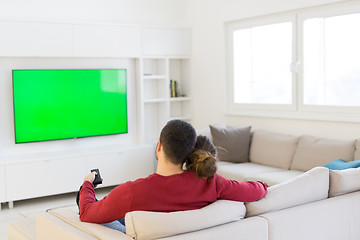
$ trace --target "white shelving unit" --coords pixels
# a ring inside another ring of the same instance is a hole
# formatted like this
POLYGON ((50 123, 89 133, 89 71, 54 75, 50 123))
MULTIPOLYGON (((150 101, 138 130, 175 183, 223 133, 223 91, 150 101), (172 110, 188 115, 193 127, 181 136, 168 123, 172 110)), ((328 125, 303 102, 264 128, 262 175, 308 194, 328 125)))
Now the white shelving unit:
POLYGON ((160 131, 167 121, 174 119, 180 119, 191 122, 192 118, 192 105, 190 88, 189 59, 184 57, 143 57, 138 60, 140 108, 139 115, 141 118, 141 138, 143 142, 151 143, 155 143, 159 136, 160 131), (178 97, 170 97, 170 80, 175 80, 177 83, 177 87, 178 97))

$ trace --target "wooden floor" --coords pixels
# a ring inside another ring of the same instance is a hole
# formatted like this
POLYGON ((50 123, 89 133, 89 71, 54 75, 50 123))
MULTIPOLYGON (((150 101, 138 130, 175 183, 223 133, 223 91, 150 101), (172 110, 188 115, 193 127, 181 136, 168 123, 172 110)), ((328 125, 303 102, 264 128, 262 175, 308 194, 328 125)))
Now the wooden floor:
MULTIPOLYGON (((76 193, 68 193, 70 194, 65 194, 47 197, 38 198, 34 199, 18 201, 14 201, 14 207, 10 210, 7 203, 2 203, 0 213, 0 240, 7 240, 8 225, 13 222, 23 219, 35 219, 36 215, 49 209, 68 206, 76 206, 76 193)), ((101 199, 109 193, 113 187, 108 188, 96 189, 96 198, 101 199)))

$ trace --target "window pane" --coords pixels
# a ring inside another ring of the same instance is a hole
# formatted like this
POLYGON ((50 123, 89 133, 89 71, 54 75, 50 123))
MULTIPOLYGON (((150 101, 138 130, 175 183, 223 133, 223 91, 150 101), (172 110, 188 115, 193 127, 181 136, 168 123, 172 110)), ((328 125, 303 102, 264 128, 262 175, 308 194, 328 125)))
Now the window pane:
POLYGON ((290 66, 292 59, 292 22, 281 23, 237 30, 233 32, 234 82, 234 102, 239 103, 283 104, 291 104, 292 100, 292 75, 290 70, 290 66))
POLYGON ((304 23, 304 104, 314 105, 351 106, 360 106, 360 96, 359 92, 360 86, 360 66, 359 62, 360 50, 360 31, 358 30, 360 25, 360 14, 352 14, 333 17, 308 19, 304 23))

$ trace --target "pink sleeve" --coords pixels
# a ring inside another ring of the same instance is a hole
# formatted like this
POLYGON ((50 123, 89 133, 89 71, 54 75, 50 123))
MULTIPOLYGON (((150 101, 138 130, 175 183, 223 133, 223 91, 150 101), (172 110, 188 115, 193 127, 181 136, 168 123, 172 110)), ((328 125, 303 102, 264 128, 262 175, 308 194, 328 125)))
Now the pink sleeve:
POLYGON ((218 193, 218 199, 223 199, 236 201, 247 202, 257 201, 265 196, 267 192, 267 186, 261 182, 255 181, 249 181, 241 182, 227 179, 217 174, 215 176, 217 195, 218 193))
POLYGON ((105 223, 120 219, 124 217, 127 212, 131 211, 131 204, 132 196, 131 185, 127 183, 122 184, 117 187, 110 192, 110 194, 99 201, 96 201, 94 189, 93 184, 88 181, 83 183, 83 186, 80 192, 79 208, 80 210, 80 220, 86 222, 101 223, 105 223))

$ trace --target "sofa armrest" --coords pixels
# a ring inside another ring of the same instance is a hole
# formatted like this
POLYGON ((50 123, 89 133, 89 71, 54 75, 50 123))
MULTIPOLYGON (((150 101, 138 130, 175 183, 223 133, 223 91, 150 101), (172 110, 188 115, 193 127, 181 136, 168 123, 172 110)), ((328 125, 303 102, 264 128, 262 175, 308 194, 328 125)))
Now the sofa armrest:
POLYGON ((89 239, 101 239, 106 240, 111 239, 128 240, 132 240, 132 238, 121 232, 104 226, 99 224, 81 222, 78 215, 76 211, 68 208, 52 210, 37 216, 36 221, 37 240, 54 239, 54 240, 61 239, 72 239, 76 240, 89 239))

